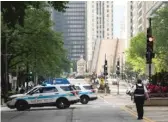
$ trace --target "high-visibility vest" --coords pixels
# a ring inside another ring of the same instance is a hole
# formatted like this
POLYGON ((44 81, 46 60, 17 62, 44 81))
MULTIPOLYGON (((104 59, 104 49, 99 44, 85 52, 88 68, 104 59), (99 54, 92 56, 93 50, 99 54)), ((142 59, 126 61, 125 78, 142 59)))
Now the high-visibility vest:
POLYGON ((104 82, 104 79, 101 79, 101 83, 103 86, 104 82))

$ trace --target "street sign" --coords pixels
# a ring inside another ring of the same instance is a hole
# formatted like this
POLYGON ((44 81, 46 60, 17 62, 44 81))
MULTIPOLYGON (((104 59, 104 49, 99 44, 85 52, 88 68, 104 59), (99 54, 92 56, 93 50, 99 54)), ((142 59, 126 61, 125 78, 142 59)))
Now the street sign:
MULTIPOLYGON (((154 64, 151 64, 151 74, 154 74, 155 73, 154 64)), ((149 64, 146 64, 146 75, 149 75, 149 64)))

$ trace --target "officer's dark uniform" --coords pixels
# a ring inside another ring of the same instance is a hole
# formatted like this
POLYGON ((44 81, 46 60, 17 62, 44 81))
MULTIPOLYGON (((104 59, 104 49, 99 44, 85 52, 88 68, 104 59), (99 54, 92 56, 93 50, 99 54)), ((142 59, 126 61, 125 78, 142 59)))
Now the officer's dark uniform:
POLYGON ((144 85, 141 85, 141 86, 137 84, 136 83, 136 88, 134 92, 134 99, 136 106, 138 115, 138 119, 143 119, 143 112, 144 114, 143 107, 145 99, 145 94, 144 85))

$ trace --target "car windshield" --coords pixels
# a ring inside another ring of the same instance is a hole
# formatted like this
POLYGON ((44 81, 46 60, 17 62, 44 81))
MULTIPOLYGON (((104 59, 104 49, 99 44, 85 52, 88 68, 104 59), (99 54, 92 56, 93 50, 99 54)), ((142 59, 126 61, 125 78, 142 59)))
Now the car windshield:
POLYGON ((37 88, 33 88, 29 90, 28 89, 27 93, 31 92, 33 90, 37 88))
POLYGON ((44 88, 41 87, 38 87, 34 88, 28 92, 26 93, 29 94, 42 93, 42 89, 44 88))
POLYGON ((93 89, 92 86, 88 85, 90 86, 86 85, 88 86, 83 86, 86 90, 90 90, 93 89))
POLYGON ((60 86, 61 89, 65 91, 73 91, 75 89, 71 86, 60 86))
POLYGON ((76 90, 80 90, 82 89, 78 86, 74 86, 76 90))
POLYGON ((37 88, 33 88, 26 93, 27 94, 32 94, 35 90, 36 92, 37 88))

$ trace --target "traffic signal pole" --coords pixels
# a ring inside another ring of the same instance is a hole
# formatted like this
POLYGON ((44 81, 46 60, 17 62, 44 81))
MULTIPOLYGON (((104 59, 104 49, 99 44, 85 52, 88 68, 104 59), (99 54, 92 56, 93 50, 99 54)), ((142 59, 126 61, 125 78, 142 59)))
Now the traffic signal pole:
POLYGON ((108 69, 106 57, 106 53, 105 55, 105 59, 104 70, 104 74, 105 86, 105 95, 107 95, 107 83, 106 83, 107 81, 106 77, 107 78, 106 76, 108 75, 108 70, 106 69, 108 69))
MULTIPOLYGON (((152 51, 150 51, 149 56, 149 57, 151 61, 149 63, 149 83, 151 80, 151 69, 152 57, 152 51)), ((151 20, 151 18, 149 18, 149 25, 150 35, 152 35, 151 20)), ((149 37, 148 36, 148 38, 149 38, 149 37)))
MULTIPOLYGON (((28 88, 29 76, 29 64, 27 59, 26 66, 26 77, 27 75, 26 82, 26 89, 28 92, 28 88)), ((27 56, 28 58, 28 54, 27 52, 27 56)))
POLYGON ((117 85, 117 89, 118 89, 117 93, 119 96, 119 81, 120 69, 120 59, 118 58, 117 64, 116 68, 117 68, 116 72, 117 76, 117 81, 118 81, 117 85))

